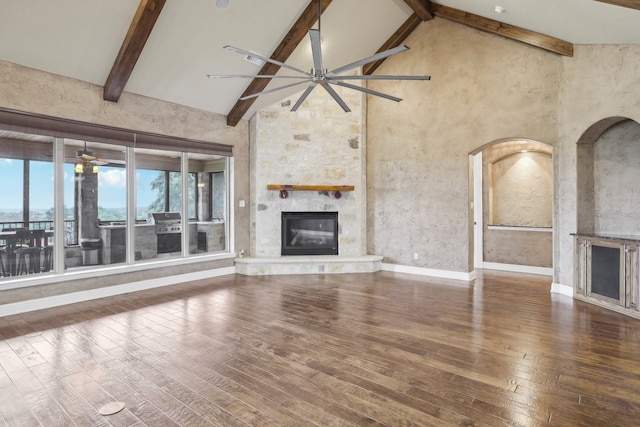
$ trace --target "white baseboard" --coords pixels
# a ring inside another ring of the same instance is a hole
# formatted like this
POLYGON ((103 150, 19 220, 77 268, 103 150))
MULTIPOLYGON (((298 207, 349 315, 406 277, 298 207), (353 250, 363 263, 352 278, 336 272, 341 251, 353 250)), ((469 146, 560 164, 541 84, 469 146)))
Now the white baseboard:
POLYGON ((550 292, 559 294, 571 297, 573 297, 574 293, 574 291, 573 287, 564 285, 557 283, 552 283, 550 292))
POLYGON ((0 305, 0 317, 32 311, 44 309, 118 295, 176 284, 191 281, 226 275, 235 274, 235 266, 227 267, 177 275, 112 286, 60 295, 0 305))
POLYGON ((291 256, 269 257, 244 257, 235 259, 236 270, 237 274, 258 276, 265 275, 294 274, 309 274, 354 273, 375 272, 381 269, 382 256, 374 255, 352 256, 315 255, 313 256, 291 256))
POLYGON ((523 273, 531 274, 553 276, 553 269, 551 268, 531 266, 510 264, 487 262, 483 262, 482 268, 485 269, 505 271, 523 273))
POLYGON ((402 265, 394 264, 382 263, 382 270, 387 271, 412 274, 434 277, 457 280, 470 281, 474 280, 476 276, 475 271, 469 272, 468 273, 445 270, 434 269, 402 265))
MULTIPOLYGON (((124 284, 54 296, 0 305, 0 317, 60 306, 75 303, 113 296, 191 281, 227 275, 236 274, 236 266, 202 271, 124 284)), ((412 274, 471 282, 476 278, 475 270, 469 273, 384 263, 382 263, 382 270, 387 271, 412 274)), ((551 292, 573 297, 573 287, 552 282, 551 292)), ((533 273, 537 274, 551 274, 549 273, 533 273)), ((529 273, 531 271, 520 271, 529 273)))

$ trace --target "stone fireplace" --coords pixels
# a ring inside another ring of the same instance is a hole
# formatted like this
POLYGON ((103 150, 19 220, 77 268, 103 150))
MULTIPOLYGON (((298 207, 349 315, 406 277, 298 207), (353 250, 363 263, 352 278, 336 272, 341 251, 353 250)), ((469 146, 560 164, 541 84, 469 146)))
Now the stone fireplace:
POLYGON ((250 213, 251 223, 249 256, 235 260, 239 274, 274 274, 312 272, 374 271, 380 269, 382 257, 376 257, 372 265, 364 266, 359 263, 373 260, 366 253, 366 130, 363 104, 366 98, 360 93, 349 89, 338 92, 353 111, 346 114, 323 90, 314 90, 297 112, 289 112, 299 94, 257 112, 250 121, 250 168, 251 198, 250 213), (340 223, 337 232, 337 255, 281 256, 281 220, 283 212, 335 212, 339 217, 340 223), (353 190, 341 192, 323 191, 299 191, 294 189, 285 193, 267 187, 284 186, 353 186, 353 190))

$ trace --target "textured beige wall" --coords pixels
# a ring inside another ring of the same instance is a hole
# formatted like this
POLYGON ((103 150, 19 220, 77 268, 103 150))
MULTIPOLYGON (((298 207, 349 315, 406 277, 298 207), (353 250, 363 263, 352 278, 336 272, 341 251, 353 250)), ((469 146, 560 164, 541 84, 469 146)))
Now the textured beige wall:
POLYGON ((4 304, 28 300, 96 289, 136 282, 145 280, 160 279, 172 276, 216 269, 234 266, 233 259, 227 259, 177 265, 166 267, 160 267, 132 272, 120 272, 104 276, 95 276, 78 280, 72 280, 68 279, 59 283, 25 287, 0 291, 0 301, 4 304))
POLYGON ((485 262, 519 265, 550 268, 553 264, 552 236, 552 232, 501 230, 485 230, 483 249, 485 262))
POLYGON ((489 165, 490 187, 490 216, 489 223, 495 225, 542 227, 552 227, 552 158, 549 154, 533 152, 519 152, 503 158, 489 165))
POLYGON ((584 177, 591 173, 590 179, 578 180, 578 192, 587 203, 583 202, 581 207, 591 213, 591 217, 586 212, 578 216, 579 222, 578 227, 579 231, 609 234, 640 235, 640 217, 639 213, 640 199, 640 132, 640 124, 634 121, 625 121, 610 128, 594 143, 577 145, 579 175, 581 175, 580 169, 584 170, 584 177))
POLYGON ((377 72, 381 74, 431 74, 431 82, 377 82, 369 87, 404 98, 399 104, 369 96, 368 123, 368 252, 385 256, 385 262, 462 272, 468 272, 472 268, 469 258, 469 204, 468 153, 492 141, 521 137, 552 144, 556 142, 557 110, 560 81, 560 58, 550 53, 436 18, 419 26, 405 42, 412 50, 387 60, 377 72), (418 251, 419 259, 414 261, 411 255, 418 251))
POLYGON ((578 228, 577 220, 578 214, 576 207, 579 202, 577 160, 577 144, 592 126, 606 119, 621 116, 640 122, 640 46, 610 45, 575 45, 573 58, 562 58, 563 76, 560 99, 558 135, 559 142, 554 152, 554 200, 554 282, 567 286, 573 286, 573 257, 574 243, 571 234, 576 232, 578 228))
MULTIPOLYGON (((248 123, 242 120, 235 128, 226 126, 226 120, 223 116, 124 92, 118 104, 102 100, 102 87, 1 61, 0 62, 0 107, 105 125, 231 145, 234 147, 235 219, 235 247, 247 247, 249 239, 249 213, 247 208, 238 208, 237 199, 249 200, 248 123)), ((89 282, 68 280, 63 284, 48 285, 37 289, 11 292, 11 301, 52 295, 155 277, 154 272, 116 275, 117 280, 109 277, 97 278, 89 282)), ((189 271, 199 271, 219 265, 224 267, 230 263, 206 263, 190 264, 185 268, 189 271)), ((179 272, 185 269, 172 268, 172 272, 179 272)), ((165 275, 167 270, 157 269, 165 275)))

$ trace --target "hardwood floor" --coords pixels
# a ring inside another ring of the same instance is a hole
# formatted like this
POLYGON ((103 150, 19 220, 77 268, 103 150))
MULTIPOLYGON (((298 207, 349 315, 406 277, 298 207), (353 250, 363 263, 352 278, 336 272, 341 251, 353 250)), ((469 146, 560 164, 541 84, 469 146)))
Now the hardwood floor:
POLYGON ((640 321, 562 296, 551 294, 549 278, 486 271, 473 285, 385 272, 371 274, 255 277, 228 276, 0 319, 0 425, 17 426, 248 426, 278 425, 499 426, 638 426, 640 415, 640 321), (112 416, 98 415, 98 408, 111 401, 125 401, 125 409, 112 416))

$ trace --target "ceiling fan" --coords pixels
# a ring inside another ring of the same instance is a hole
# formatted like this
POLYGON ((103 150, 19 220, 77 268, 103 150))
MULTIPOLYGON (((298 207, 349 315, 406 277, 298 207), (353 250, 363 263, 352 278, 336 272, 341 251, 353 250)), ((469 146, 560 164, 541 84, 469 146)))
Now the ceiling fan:
POLYGON ((424 75, 341 75, 343 73, 372 62, 377 61, 408 50, 407 45, 401 45, 329 71, 323 67, 321 43, 320 23, 321 15, 321 0, 318 0, 318 29, 309 29, 309 34, 313 59, 313 69, 309 72, 263 56, 255 53, 228 45, 224 46, 225 49, 247 56, 259 59, 299 73, 300 75, 206 75, 211 78, 257 78, 280 79, 300 79, 300 81, 239 98, 244 100, 307 83, 307 87, 290 111, 297 111, 314 88, 320 84, 346 113, 352 111, 334 89, 332 85, 340 86, 398 102, 403 99, 397 97, 348 83, 347 80, 430 80, 430 76, 424 75))
POLYGON ((108 165, 109 161, 105 159, 101 159, 95 156, 95 153, 91 152, 87 150, 87 144, 85 140, 84 145, 84 149, 75 152, 77 158, 84 161, 99 165, 99 166, 104 165, 108 165))
POLYGON ((94 173, 98 173, 98 166, 103 166, 109 164, 108 160, 101 159, 95 156, 93 152, 89 152, 87 149, 87 144, 85 140, 84 145, 84 149, 76 151, 75 153, 78 160, 74 168, 74 172, 81 174, 88 170, 90 170, 94 173), (91 165, 91 169, 87 168, 91 165))

